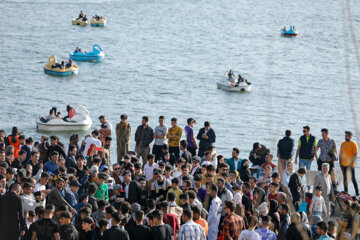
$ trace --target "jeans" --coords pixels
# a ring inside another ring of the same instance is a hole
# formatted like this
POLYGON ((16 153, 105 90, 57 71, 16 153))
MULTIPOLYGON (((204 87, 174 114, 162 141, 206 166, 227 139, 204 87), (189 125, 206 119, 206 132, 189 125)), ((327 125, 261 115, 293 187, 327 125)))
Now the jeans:
POLYGON ((349 166, 342 166, 341 164, 341 168, 344 180, 344 191, 347 192, 348 192, 348 180, 351 178, 352 181, 354 186, 356 195, 360 194, 359 193, 358 186, 355 176, 355 167, 349 166))
POLYGON ((306 169, 306 170, 310 170, 311 169, 311 165, 312 161, 308 160, 304 160, 300 158, 299 159, 299 168, 304 167, 305 165, 306 169))

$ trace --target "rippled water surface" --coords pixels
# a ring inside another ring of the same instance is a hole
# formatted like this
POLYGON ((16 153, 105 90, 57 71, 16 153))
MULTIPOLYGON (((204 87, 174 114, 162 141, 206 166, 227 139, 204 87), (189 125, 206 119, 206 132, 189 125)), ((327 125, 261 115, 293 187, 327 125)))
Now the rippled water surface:
MULTIPOLYGON (((13 1, 1 0, 0 5, 2 20, 0 26, 1 63, 0 68, 0 101, 1 105, 0 128, 10 131, 15 124, 28 136, 34 136, 37 141, 43 133, 37 132, 35 122, 38 115, 46 114, 53 105, 65 114, 65 105, 85 104, 95 123, 92 128, 99 128, 97 117, 103 113, 115 125, 121 113, 127 113, 134 130, 144 114, 150 116, 150 126, 155 127, 158 115, 166 115, 168 124, 171 117, 178 117, 180 126, 184 127, 188 116, 198 119, 197 132, 205 120, 209 120, 217 134, 216 145, 219 153, 230 156, 232 146, 240 147, 242 157, 247 157, 253 142, 258 141, 276 151, 276 143, 286 129, 292 129, 296 139, 300 136, 303 125, 310 125, 315 136, 321 137, 320 128, 327 127, 339 146, 345 130, 355 131, 350 109, 345 71, 344 44, 341 1, 286 1, 232 0, 216 1, 212 0, 186 1, 153 0, 115 1, 13 1), (68 58, 70 53, 77 46, 89 51, 94 43, 101 45, 106 55, 102 63, 79 62, 79 75, 70 77, 53 77, 43 73, 43 67, 51 55, 56 55, 59 60, 68 58), (251 93, 230 93, 216 88, 216 82, 229 68, 241 73, 254 85, 251 93), (107 26, 102 28, 71 26, 71 19, 77 16, 81 9, 91 18, 95 13, 108 18, 107 26), (280 28, 294 23, 300 35, 296 38, 287 38, 280 36, 280 28)), ((359 73, 352 51, 350 55, 352 80, 355 106, 359 106, 359 73)), ((359 26, 359 2, 352 2, 353 23, 355 27, 359 26)), ((67 143, 68 133, 60 133, 62 140, 67 143)), ((354 34, 359 39, 359 31, 354 34)), ((115 155, 115 146, 111 150, 115 155)))

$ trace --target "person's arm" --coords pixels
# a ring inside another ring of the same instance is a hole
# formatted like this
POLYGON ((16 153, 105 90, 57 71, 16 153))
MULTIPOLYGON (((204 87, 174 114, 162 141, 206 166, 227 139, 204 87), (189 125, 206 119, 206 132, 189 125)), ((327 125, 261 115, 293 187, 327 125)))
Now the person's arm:
POLYGON ((33 231, 31 240, 37 240, 37 235, 36 231, 33 231))
POLYGON ((207 141, 212 144, 213 142, 214 144, 216 140, 216 136, 214 131, 211 127, 211 132, 209 129, 208 136, 207 134, 208 138, 207 141))
POLYGON ((315 148, 314 155, 314 156, 316 160, 318 160, 318 156, 317 153, 319 149, 319 145, 318 142, 315 148))
POLYGON ((223 229, 224 240, 230 240, 232 239, 230 235, 230 224, 232 223, 227 222, 229 221, 224 220, 223 229))
POLYGON ((60 236, 59 232, 53 234, 55 240, 60 240, 60 236))
MULTIPOLYGON (((309 160, 313 161, 315 159, 313 158, 317 158, 316 153, 314 150, 314 154, 313 157, 309 160)), ((316 137, 314 137, 314 148, 316 148, 317 144, 316 137)))
POLYGON ((131 126, 128 122, 127 124, 126 135, 125 134, 126 141, 130 141, 132 129, 131 130, 131 126))
POLYGON ((298 162, 298 158, 301 145, 298 145, 298 147, 296 153, 295 162, 295 166, 298 162))
POLYGON ((178 129, 175 134, 174 140, 176 141, 180 141, 182 134, 182 130, 179 126, 178 129))
POLYGON ((200 129, 198 133, 196 138, 199 140, 202 140, 202 129, 200 129))
POLYGON ((170 135, 171 129, 172 128, 169 128, 167 134, 166 133, 166 138, 170 139, 171 137, 171 133, 170 135))
POLYGON ((179 232, 178 239, 179 240, 185 240, 185 236, 183 235, 185 235, 184 231, 184 227, 181 227, 179 232))
POLYGON ((341 164, 343 152, 342 148, 343 150, 343 145, 341 145, 340 150, 339 156, 340 166, 341 164))

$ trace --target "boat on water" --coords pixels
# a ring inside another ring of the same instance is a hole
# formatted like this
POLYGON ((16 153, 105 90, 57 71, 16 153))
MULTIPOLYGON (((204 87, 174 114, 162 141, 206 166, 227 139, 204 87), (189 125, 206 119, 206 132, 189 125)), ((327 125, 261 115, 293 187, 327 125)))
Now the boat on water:
POLYGON ((298 34, 298 32, 296 31, 294 26, 290 25, 290 28, 287 30, 285 26, 282 30, 281 28, 281 34, 284 36, 297 36, 298 34))
POLYGON ((75 116, 67 121, 62 120, 64 119, 56 118, 52 119, 46 122, 44 117, 40 117, 36 120, 37 128, 38 130, 45 131, 83 131, 87 130, 91 127, 92 123, 88 110, 82 105, 78 105, 75 109, 75 116))
POLYGON ((88 20, 86 19, 84 22, 83 18, 79 18, 77 19, 73 18, 72 21, 72 25, 86 26, 88 24, 88 20))
POLYGON ((108 20, 104 17, 98 17, 94 16, 91 20, 90 25, 94 27, 104 27, 106 25, 107 21, 108 20))
POLYGON ((250 82, 243 78, 242 80, 238 81, 232 76, 233 77, 229 77, 228 73, 225 73, 224 77, 222 77, 220 81, 217 82, 217 88, 220 89, 232 92, 239 92, 243 91, 246 92, 250 92, 252 86, 250 82))
POLYGON ((44 66, 44 73, 51 75, 60 76, 67 76, 73 74, 78 74, 78 69, 79 69, 77 65, 72 65, 71 67, 65 68, 61 68, 60 64, 58 63, 57 62, 56 56, 52 56, 49 58, 49 62, 44 66))
POLYGON ((71 53, 70 54, 70 58, 71 60, 80 61, 100 61, 104 58, 105 54, 104 54, 102 49, 98 44, 94 44, 93 46, 93 50, 90 52, 86 52, 78 51, 78 48, 75 52, 71 53))

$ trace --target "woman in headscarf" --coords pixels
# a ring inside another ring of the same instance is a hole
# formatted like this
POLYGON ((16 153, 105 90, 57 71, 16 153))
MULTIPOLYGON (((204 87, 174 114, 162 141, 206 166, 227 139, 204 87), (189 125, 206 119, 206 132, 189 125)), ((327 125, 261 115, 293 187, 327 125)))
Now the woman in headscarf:
POLYGON ((287 186, 288 186, 291 175, 295 173, 294 165, 292 161, 288 161, 286 165, 286 167, 283 173, 283 175, 281 181, 287 186))
POLYGON ((254 204, 254 208, 256 209, 259 208, 260 205, 264 203, 266 204, 266 194, 264 190, 260 188, 255 188, 253 195, 254 201, 253 199, 254 204))
POLYGON ((242 183, 239 179, 239 172, 235 170, 231 172, 230 175, 230 180, 229 182, 232 187, 236 185, 241 186, 242 184, 242 183))
POLYGON ((271 199, 269 203, 269 211, 268 216, 272 217, 271 218, 272 226, 271 224, 270 230, 274 231, 274 232, 278 230, 279 225, 280 221, 279 209, 279 205, 277 201, 273 199, 271 199))
POLYGON ((250 170, 249 169, 249 162, 250 164, 249 160, 245 159, 243 159, 243 161, 241 163, 241 168, 239 170, 240 177, 241 181, 245 182, 249 182, 249 181, 251 174, 250 170))

